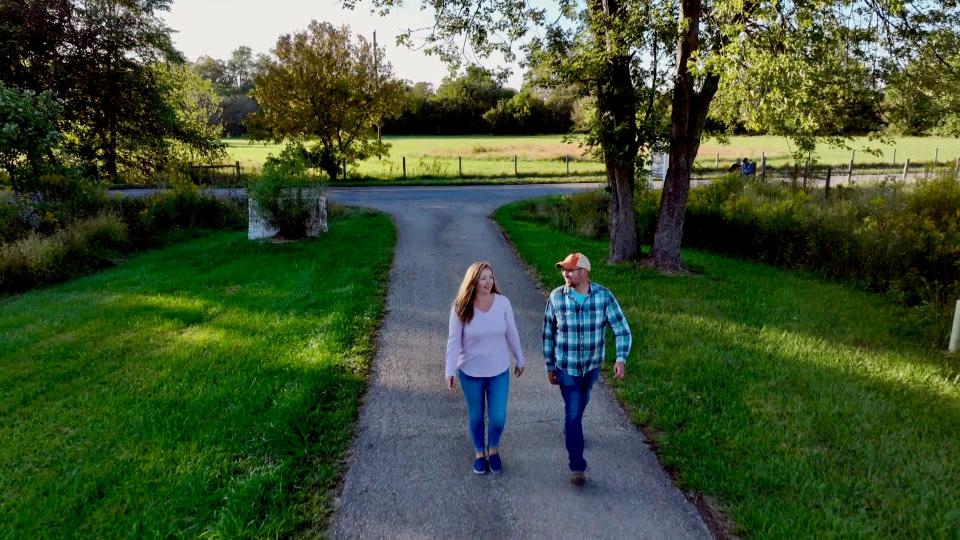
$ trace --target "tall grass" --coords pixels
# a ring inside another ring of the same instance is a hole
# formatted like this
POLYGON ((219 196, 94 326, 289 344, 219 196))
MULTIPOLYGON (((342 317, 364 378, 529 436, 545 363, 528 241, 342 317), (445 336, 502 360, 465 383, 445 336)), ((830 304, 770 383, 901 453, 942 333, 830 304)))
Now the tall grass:
POLYGON ((95 196, 82 199, 82 205, 72 198, 50 199, 35 207, 11 205, 13 217, 23 223, 23 213, 44 214, 39 229, 43 235, 27 226, 18 229, 7 242, 0 244, 0 293, 22 291, 40 285, 61 281, 120 262, 130 253, 196 235, 201 231, 238 228, 246 223, 245 205, 239 201, 221 200, 202 195, 194 189, 178 189, 152 197, 106 199, 99 190, 95 196))

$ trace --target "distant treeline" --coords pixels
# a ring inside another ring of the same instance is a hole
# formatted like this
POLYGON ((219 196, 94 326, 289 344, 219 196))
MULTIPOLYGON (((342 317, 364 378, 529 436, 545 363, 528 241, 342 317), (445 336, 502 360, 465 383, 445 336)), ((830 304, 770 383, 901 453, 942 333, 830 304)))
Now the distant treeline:
MULTIPOLYGON (((519 92, 506 86, 488 70, 472 65, 460 77, 447 77, 435 90, 431 84, 424 82, 407 85, 405 108, 398 116, 386 119, 381 127, 382 134, 390 135, 436 134, 441 135, 464 134, 497 134, 508 135, 568 133, 578 125, 580 107, 573 92, 524 88, 519 92)), ((211 121, 222 126, 225 136, 237 137, 247 135, 246 117, 260 108, 249 94, 256 76, 266 59, 263 54, 254 58, 250 47, 238 47, 226 61, 205 56, 198 59, 193 65, 198 74, 213 83, 221 98, 220 109, 211 121)))
MULTIPOLYGON (((593 108, 592 98, 577 97, 581 94, 571 88, 543 89, 525 85, 518 91, 504 86, 503 80, 485 68, 470 66, 459 76, 445 78, 437 88, 426 82, 408 83, 405 106, 399 115, 384 120, 380 130, 386 135, 424 135, 489 134, 512 135, 583 132, 587 131, 593 108)), ((856 135, 882 131, 894 135, 930 135, 953 136, 960 134, 960 111, 953 93, 944 91, 941 97, 927 95, 915 89, 917 79, 931 79, 931 88, 943 82, 937 78, 937 65, 934 61, 923 62, 922 58, 907 66, 920 75, 912 77, 893 77, 887 86, 842 96, 833 107, 823 135, 856 135)), ((213 83, 221 97, 220 108, 212 120, 221 126, 226 136, 243 136, 247 134, 245 120, 249 114, 258 110, 257 102, 249 95, 256 75, 269 59, 266 55, 253 55, 249 47, 238 47, 226 61, 203 56, 192 65, 199 75, 213 83)), ((710 131, 727 131, 736 134, 764 134, 766 130, 749 128, 734 114, 729 126, 713 115, 706 122, 710 131)), ((670 117, 665 105, 658 108, 658 114, 670 117)))
POLYGON ((422 82, 408 86, 406 104, 402 113, 394 118, 386 119, 382 127, 383 133, 395 135, 406 134, 430 134, 441 135, 474 134, 525 135, 533 134, 566 133, 576 127, 575 112, 579 109, 574 94, 560 90, 544 90, 525 87, 519 92, 503 86, 488 70, 474 66, 468 68, 463 76, 445 78, 435 92, 429 83, 422 82))

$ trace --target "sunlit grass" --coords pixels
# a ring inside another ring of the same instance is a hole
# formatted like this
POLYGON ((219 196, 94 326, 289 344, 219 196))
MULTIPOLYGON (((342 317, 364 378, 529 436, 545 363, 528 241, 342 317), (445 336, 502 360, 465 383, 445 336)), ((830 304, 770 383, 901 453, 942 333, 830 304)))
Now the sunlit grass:
POLYGON ((312 241, 284 244, 248 242, 244 233, 220 233, 137 256, 122 266, 58 286, 0 299, 0 538, 77 537, 95 538, 160 536, 275 537, 310 531, 321 533, 331 505, 330 492, 341 472, 340 461, 350 441, 381 314, 394 241, 393 228, 387 216, 362 213, 332 221, 328 236, 312 241))
POLYGON ((675 474, 683 488, 696 490, 724 502, 736 524, 736 533, 766 538, 860 537, 954 538, 960 535, 960 442, 960 357, 932 348, 943 336, 932 335, 934 311, 895 306, 882 297, 775 268, 690 249, 683 256, 698 274, 685 277, 667 277, 634 265, 606 266, 607 243, 557 233, 543 224, 520 221, 513 206, 498 210, 497 217, 521 253, 550 287, 561 283, 553 263, 569 251, 583 251, 595 263, 591 278, 613 290, 624 308, 634 333, 634 350, 629 359, 626 380, 612 385, 634 421, 651 432, 664 465, 675 474))

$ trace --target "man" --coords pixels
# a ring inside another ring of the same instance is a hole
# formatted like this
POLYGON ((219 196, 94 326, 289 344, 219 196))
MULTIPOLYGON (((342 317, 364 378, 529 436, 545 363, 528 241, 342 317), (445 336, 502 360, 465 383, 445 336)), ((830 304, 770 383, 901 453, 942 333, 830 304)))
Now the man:
POLYGON ((605 353, 605 327, 610 327, 615 337, 616 347, 615 378, 622 379, 625 373, 625 362, 631 349, 632 337, 628 324, 619 304, 610 291, 599 284, 591 282, 589 274, 591 267, 589 260, 582 253, 572 253, 555 265, 561 270, 566 285, 552 291, 546 305, 543 328, 543 352, 549 379, 552 385, 559 385, 565 405, 565 442, 568 453, 572 484, 581 486, 585 484, 587 465, 583 453, 584 444, 582 422, 583 414, 589 400, 592 387, 598 378, 605 353))

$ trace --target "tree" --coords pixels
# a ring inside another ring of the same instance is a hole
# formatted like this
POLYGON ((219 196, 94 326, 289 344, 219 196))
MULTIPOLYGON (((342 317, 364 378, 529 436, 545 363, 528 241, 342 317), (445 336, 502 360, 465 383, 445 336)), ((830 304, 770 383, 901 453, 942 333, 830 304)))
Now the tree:
POLYGON ((389 146, 373 138, 371 128, 385 116, 399 111, 404 91, 402 83, 392 79, 390 64, 383 60, 383 51, 360 36, 353 40, 348 27, 337 28, 327 23, 312 21, 306 31, 281 36, 274 50, 275 57, 254 80, 253 95, 262 109, 255 114, 256 120, 266 131, 258 136, 279 142, 287 140, 304 146, 311 165, 323 169, 333 181, 337 179, 346 166, 371 156, 384 154, 389 146))
POLYGON ((245 94, 239 94, 235 95, 227 95, 221 97, 219 108, 214 118, 214 122, 221 126, 226 136, 237 137, 242 136, 247 133, 246 121, 249 116, 259 110, 257 103, 253 98, 245 94))
POLYGON ((219 93, 224 94, 228 94, 232 93, 232 81, 227 71, 227 64, 221 60, 213 58, 209 56, 201 56, 193 64, 193 68, 199 75, 213 84, 219 93))
POLYGON ((677 27, 679 31, 672 100, 670 158, 650 261, 651 266, 670 272, 683 271, 680 249, 692 166, 698 150, 706 117, 715 99, 739 105, 749 125, 769 126, 768 130, 792 137, 801 152, 813 152, 819 139, 842 146, 844 142, 840 137, 821 135, 831 122, 825 112, 852 100, 851 93, 862 92, 867 80, 862 71, 881 47, 892 57, 926 42, 934 29, 948 27, 956 33, 957 12, 953 4, 929 5, 925 3, 824 1, 784 3, 754 0, 705 3, 700 0, 681 0, 677 27))
POLYGON ((496 77, 491 71, 477 65, 469 65, 461 76, 444 78, 436 92, 435 99, 442 120, 438 132, 442 134, 454 133, 459 134, 487 133, 491 130, 483 115, 489 110, 495 107, 500 100, 512 97, 515 91, 503 87, 503 77, 496 77))
POLYGON ((531 88, 526 88, 507 99, 502 99, 498 101, 495 107, 484 113, 483 117, 488 123, 492 131, 497 134, 530 134, 563 133, 567 132, 571 126, 570 115, 572 104, 558 99, 549 104, 531 88))
MULTIPOLYGON (((841 75, 850 71, 844 59, 858 59, 880 44, 894 57, 925 42, 933 28, 948 28, 955 34, 958 19, 954 3, 829 0, 790 2, 754 0, 587 0, 584 5, 567 0, 558 3, 559 22, 550 24, 541 3, 505 0, 437 0, 423 3, 432 6, 436 20, 425 37, 425 49, 456 63, 468 45, 477 54, 501 53, 511 61, 514 43, 526 35, 530 26, 545 26, 544 37, 531 43, 531 55, 553 57, 560 73, 575 74, 597 102, 591 140, 604 158, 610 192, 610 260, 616 262, 636 258, 638 250, 633 212, 634 173, 639 150, 649 151, 658 145, 657 120, 651 117, 663 85, 670 96, 668 140, 669 162, 649 265, 668 272, 683 272, 680 250, 690 178, 711 106, 720 92, 730 92, 732 101, 759 105, 755 119, 778 119, 778 127, 796 138, 802 148, 811 148, 822 129, 815 117, 831 106, 849 82, 829 69, 839 67, 841 75), (755 86, 738 83, 743 78, 762 83, 755 86), (664 68, 673 72, 668 80, 664 68)), ((383 12, 402 0, 373 0, 383 12)), ((411 31, 401 40, 410 43, 414 37, 411 31)))
POLYGON ((172 157, 155 154, 171 148, 171 139, 186 144, 208 145, 212 141, 193 138, 196 132, 180 124, 174 107, 165 100, 171 95, 154 66, 168 63, 179 64, 184 60, 171 43, 170 32, 158 15, 169 8, 170 0, 0 0, 0 42, 3 46, 0 73, 8 84, 38 92, 48 89, 64 105, 59 127, 65 136, 65 147, 89 165, 88 174, 117 180, 121 172, 145 173, 141 159, 146 153, 160 158, 153 163, 172 157))
POLYGON ((0 169, 5 170, 10 177, 15 191, 21 193, 28 192, 36 179, 56 161, 53 152, 62 139, 62 135, 56 127, 62 108, 49 91, 34 95, 32 91, 9 88, 0 80, 0 169))
POLYGON ((921 47, 914 49, 901 64, 888 60, 883 110, 885 116, 894 132, 905 135, 920 135, 933 134, 945 136, 960 136, 960 51, 960 38, 948 32, 938 32, 921 47))
POLYGON ((212 83, 200 76, 191 66, 183 64, 157 64, 152 67, 164 90, 164 103, 172 109, 175 116, 175 133, 165 138, 165 145, 157 155, 151 156, 155 161, 154 168, 159 168, 170 157, 179 161, 190 162, 200 161, 205 162, 217 161, 225 157, 223 144, 219 140, 222 135, 222 127, 213 121, 220 111, 220 98, 212 83))
POLYGON ((248 93, 252 88, 254 69, 254 62, 252 50, 249 46, 240 46, 231 53, 231 57, 226 64, 226 72, 229 78, 231 85, 237 93, 248 93))

